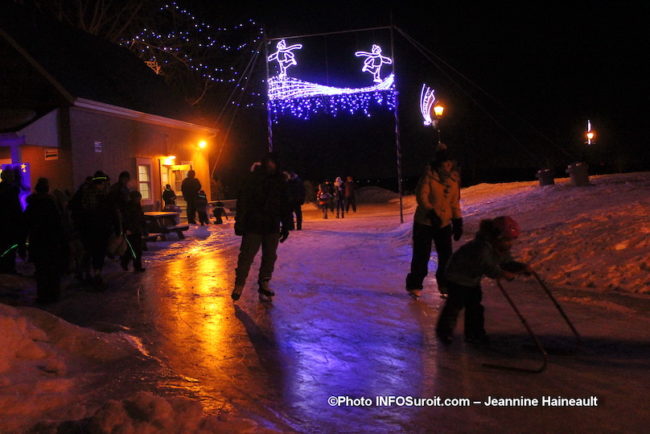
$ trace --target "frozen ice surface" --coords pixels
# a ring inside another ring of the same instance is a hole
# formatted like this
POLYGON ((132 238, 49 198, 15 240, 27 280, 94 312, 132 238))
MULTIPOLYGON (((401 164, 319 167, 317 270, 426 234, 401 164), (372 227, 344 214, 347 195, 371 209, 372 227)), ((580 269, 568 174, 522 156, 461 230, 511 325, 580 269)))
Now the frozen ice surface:
MULTIPOLYGON (((484 281, 487 328, 493 339, 489 348, 476 348, 462 342, 462 319, 453 345, 444 348, 436 339, 433 330, 441 304, 432 274, 426 278, 424 296, 417 302, 406 296, 403 282, 409 267, 413 197, 405 197, 406 223, 400 224, 396 198, 375 188, 357 213, 322 221, 317 210, 307 206, 303 232, 294 231, 281 247, 272 286, 277 294, 272 305, 259 303, 255 287, 258 257, 241 300, 234 304, 230 298, 240 238, 232 234, 232 219, 223 226, 192 227, 186 240, 150 243, 144 274, 122 273, 114 263, 107 268, 108 290, 99 294, 77 287, 67 288, 63 300, 47 309, 77 327, 36 309, 1 306, 0 367, 0 431, 26 426, 25 422, 74 420, 107 432, 119 428, 126 432, 293 430, 297 431, 576 432, 645 432, 650 421, 646 404, 650 363, 650 275, 650 173, 592 177, 592 187, 572 187, 564 180, 543 188, 532 182, 478 185, 462 191, 467 233, 457 246, 471 238, 481 218, 509 214, 519 221, 523 231, 514 253, 531 262, 551 287, 584 338, 579 346, 557 312, 531 280, 519 280, 504 284, 548 350, 551 362, 546 372, 534 375, 487 369, 483 362, 535 367, 539 360, 523 327, 491 281, 484 281), (329 396, 369 397, 384 396, 463 398, 481 402, 489 398, 598 397, 598 407, 489 407, 477 404, 466 407, 349 407, 328 405, 329 396)), ((2 294, 34 291, 31 280, 2 277, 2 294)))

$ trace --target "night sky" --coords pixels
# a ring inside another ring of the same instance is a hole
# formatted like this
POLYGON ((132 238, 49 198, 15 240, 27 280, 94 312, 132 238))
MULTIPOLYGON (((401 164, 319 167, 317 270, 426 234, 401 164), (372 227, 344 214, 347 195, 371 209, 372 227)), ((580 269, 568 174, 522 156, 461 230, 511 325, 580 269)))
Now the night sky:
MULTIPOLYGON (((396 34, 396 69, 400 94, 400 112, 405 178, 416 178, 431 155, 436 133, 422 125, 417 103, 423 81, 434 87, 448 109, 441 125, 443 137, 462 166, 465 184, 488 180, 532 179, 537 168, 552 166, 559 176, 568 163, 587 157, 595 171, 650 170, 650 155, 645 125, 648 97, 648 24, 650 6, 641 2, 584 2, 554 6, 530 1, 504 5, 449 2, 428 2, 425 9, 400 3, 364 2, 308 2, 279 6, 276 2, 215 5, 207 1, 195 0, 192 4, 199 14, 226 23, 252 17, 265 24, 269 37, 275 37, 388 25, 392 10, 394 23, 434 52, 455 69, 430 63, 400 35, 396 34), (599 141, 588 150, 582 142, 587 119, 591 119, 599 141), (470 85, 457 72, 463 74, 480 88, 470 85)), ((308 122, 283 118, 275 129, 277 151, 287 165, 312 180, 349 174, 361 178, 395 178, 395 158, 392 113, 379 113, 371 119, 318 117, 308 122)), ((296 40, 305 45, 293 74, 307 80, 343 85, 345 81, 359 79, 349 54, 378 40, 388 54, 389 32, 374 32, 296 40)), ((224 178, 235 181, 252 159, 263 152, 266 144, 265 111, 261 109, 240 111, 219 170, 224 178)), ((259 78, 265 78, 261 61, 258 67, 259 78)))

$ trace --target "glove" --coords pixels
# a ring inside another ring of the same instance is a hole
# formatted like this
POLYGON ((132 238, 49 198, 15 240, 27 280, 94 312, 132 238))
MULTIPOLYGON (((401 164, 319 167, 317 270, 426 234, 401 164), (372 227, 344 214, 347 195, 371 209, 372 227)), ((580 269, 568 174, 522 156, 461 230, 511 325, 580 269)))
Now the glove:
POLYGON ((236 237, 237 236, 243 236, 244 233, 243 224, 244 223, 236 221, 234 225, 234 229, 236 237))
POLYGON ((427 215, 430 220, 431 220, 432 224, 433 227, 437 229, 441 227, 442 222, 440 218, 433 209, 432 211, 431 209, 427 215))
POLYGON ((463 222, 462 218, 456 218, 452 219, 452 227, 453 237, 454 241, 458 241, 461 237, 463 233, 463 222))
POLYGON ((280 243, 282 243, 286 241, 289 235, 289 230, 283 227, 280 232, 280 243))

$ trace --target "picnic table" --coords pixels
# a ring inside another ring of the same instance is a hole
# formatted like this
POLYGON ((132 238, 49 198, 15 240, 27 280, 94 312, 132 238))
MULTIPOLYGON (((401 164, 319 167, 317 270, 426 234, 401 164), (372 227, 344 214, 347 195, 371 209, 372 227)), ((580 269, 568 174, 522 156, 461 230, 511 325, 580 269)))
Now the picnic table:
POLYGON ((180 224, 180 213, 176 212, 164 211, 162 212, 145 212, 144 214, 147 232, 150 234, 150 239, 154 240, 159 236, 165 242, 167 233, 176 233, 179 239, 185 239, 183 232, 189 229, 189 224, 180 224))

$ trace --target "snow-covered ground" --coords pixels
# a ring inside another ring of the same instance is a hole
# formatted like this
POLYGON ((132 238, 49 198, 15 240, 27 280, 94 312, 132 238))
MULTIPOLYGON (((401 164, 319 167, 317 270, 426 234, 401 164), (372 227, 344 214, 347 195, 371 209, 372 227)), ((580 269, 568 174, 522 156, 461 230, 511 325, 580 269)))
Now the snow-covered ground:
MULTIPOLYGON (((582 346, 576 348, 569 330, 532 281, 520 280, 506 285, 551 353, 549 370, 537 375, 488 370, 480 362, 533 366, 537 363, 523 328, 491 282, 485 284, 487 327, 494 340, 489 349, 474 349, 458 340, 450 348, 441 347, 432 332, 440 305, 432 274, 426 278, 426 292, 420 301, 413 301, 404 294, 403 284, 409 265, 413 197, 405 197, 405 223, 399 224, 398 201, 393 194, 376 188, 363 190, 359 213, 322 220, 317 209, 306 205, 304 231, 294 232, 281 247, 273 283, 278 294, 272 307, 258 303, 254 287, 258 258, 241 301, 234 305, 230 298, 239 239, 232 234, 232 220, 221 226, 190 229, 187 240, 150 243, 144 275, 126 274, 112 263, 105 272, 112 284, 106 292, 96 293, 71 285, 60 302, 44 310, 0 304, 0 431, 23 430, 33 425, 92 428, 100 432, 153 432, 294 430, 351 431, 602 431, 643 432, 650 422, 645 403, 649 384, 650 344, 650 172, 592 177, 592 187, 575 187, 560 179, 555 186, 540 187, 534 182, 478 185, 462 190, 466 232, 458 246, 472 237, 481 218, 509 214, 519 221, 523 233, 513 252, 533 265, 550 285, 584 337, 582 346), (598 408, 493 408, 475 404, 469 408, 330 407, 328 396, 373 397, 380 395, 484 399, 491 397, 598 396, 598 408)), ((23 306, 35 292, 31 279, 0 275, 0 300, 23 306)))

